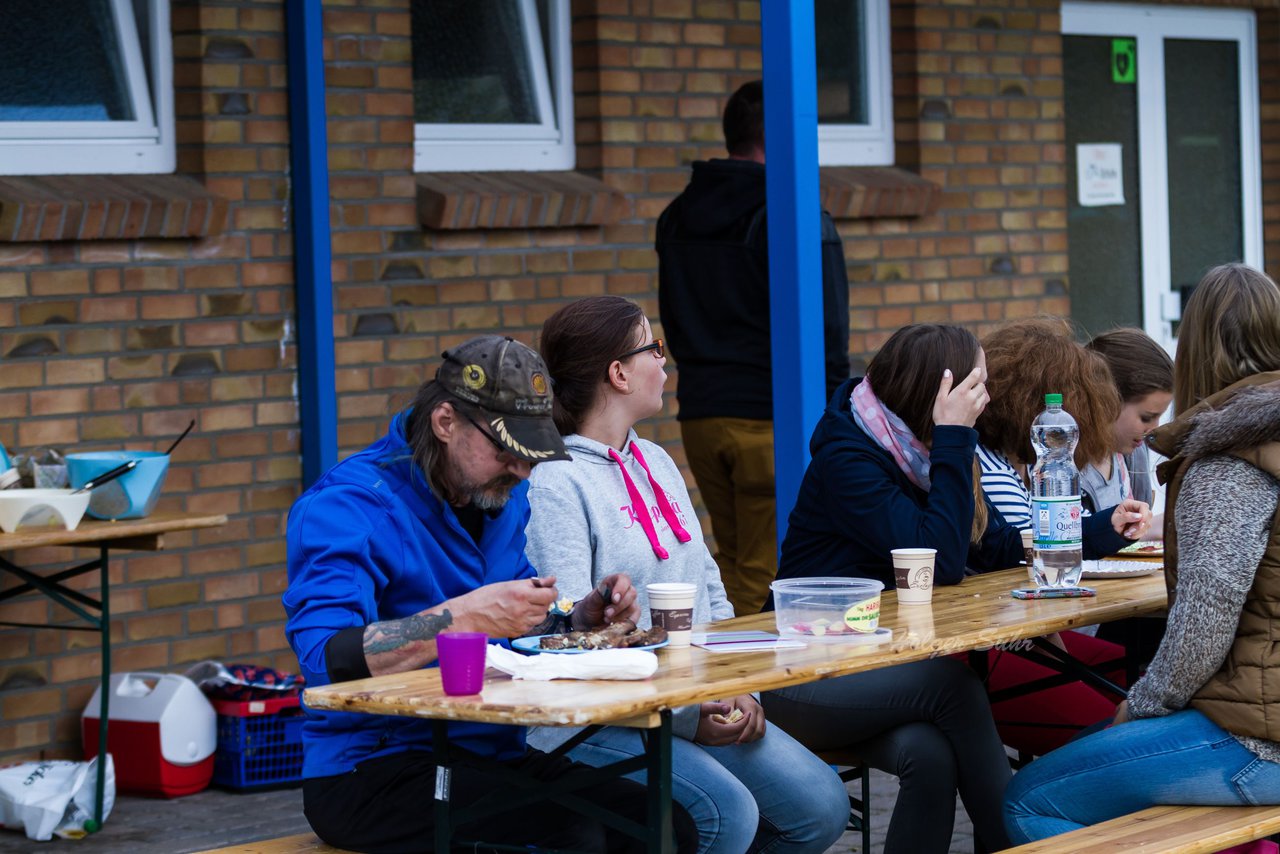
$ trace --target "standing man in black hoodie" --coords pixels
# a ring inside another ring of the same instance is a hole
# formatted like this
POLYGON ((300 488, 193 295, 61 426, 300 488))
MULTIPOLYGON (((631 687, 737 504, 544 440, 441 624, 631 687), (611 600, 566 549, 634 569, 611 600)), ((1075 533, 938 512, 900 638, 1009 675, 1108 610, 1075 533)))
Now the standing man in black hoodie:
MULTIPOLYGON (((658 219, 656 246, 659 257, 659 306, 666 343, 679 366, 678 413, 687 458, 711 518, 717 549, 716 558, 729 599, 738 615, 759 612, 777 569, 768 252, 767 236, 763 89, 760 80, 746 83, 729 98, 722 120, 729 158, 694 162, 691 182, 658 219)), ((848 282, 841 241, 831 217, 824 211, 821 219, 825 365, 828 395, 848 376, 848 282)), ((780 282, 779 287, 798 287, 800 282, 780 282)))

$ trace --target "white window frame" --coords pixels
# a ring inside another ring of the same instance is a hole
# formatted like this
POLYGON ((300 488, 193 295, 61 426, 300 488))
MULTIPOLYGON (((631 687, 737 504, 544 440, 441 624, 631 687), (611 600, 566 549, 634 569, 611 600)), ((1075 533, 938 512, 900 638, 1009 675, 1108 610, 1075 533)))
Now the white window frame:
POLYGON ((1258 269, 1264 268, 1256 18, 1252 10, 1099 3, 1068 0, 1062 3, 1061 22, 1063 35, 1133 37, 1137 44, 1139 182, 1144 329, 1172 351, 1174 344, 1170 322, 1180 318, 1180 302, 1171 289, 1170 248, 1168 206, 1168 172, 1164 42, 1166 38, 1237 42, 1238 50, 1241 151, 1242 232, 1243 262, 1258 269))
POLYGON ((521 15, 537 104, 543 120, 540 124, 415 124, 414 172, 495 171, 563 171, 573 169, 576 161, 574 143, 571 48, 568 0, 551 0, 548 4, 548 30, 551 44, 544 45, 534 0, 516 0, 521 15))
POLYGON ((0 122, 0 175, 129 174, 172 173, 176 166, 172 53, 169 0, 144 0, 149 18, 149 44, 142 46, 132 0, 110 0, 127 86, 135 117, 133 121, 0 122), (149 86, 142 50, 149 50, 153 80, 149 86))
POLYGON ((891 165, 895 162, 889 12, 889 0, 858 0, 863 6, 866 42, 864 46, 867 70, 868 120, 867 124, 818 124, 818 159, 821 166, 854 166, 891 165))

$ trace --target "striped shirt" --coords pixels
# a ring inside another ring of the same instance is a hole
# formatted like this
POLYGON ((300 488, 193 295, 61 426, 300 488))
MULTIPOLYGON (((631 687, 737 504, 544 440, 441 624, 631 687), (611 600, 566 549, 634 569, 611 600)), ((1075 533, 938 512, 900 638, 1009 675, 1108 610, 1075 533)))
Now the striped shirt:
POLYGON ((1020 529, 1029 529, 1031 525, 1030 494, 1021 477, 1002 454, 987 449, 979 443, 976 452, 981 472, 981 486, 987 498, 1010 525, 1020 529))

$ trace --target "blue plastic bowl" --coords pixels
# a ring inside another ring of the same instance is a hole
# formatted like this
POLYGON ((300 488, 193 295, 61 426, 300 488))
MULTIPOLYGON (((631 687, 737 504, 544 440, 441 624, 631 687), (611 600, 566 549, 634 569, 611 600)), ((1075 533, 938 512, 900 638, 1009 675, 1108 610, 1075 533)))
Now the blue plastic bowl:
POLYGON ((162 489, 169 465, 169 455, 158 452, 125 450, 67 454, 66 458, 71 487, 76 490, 90 480, 130 460, 138 460, 138 465, 132 470, 114 480, 92 490, 87 513, 94 518, 106 520, 141 518, 150 514, 154 508, 162 489))

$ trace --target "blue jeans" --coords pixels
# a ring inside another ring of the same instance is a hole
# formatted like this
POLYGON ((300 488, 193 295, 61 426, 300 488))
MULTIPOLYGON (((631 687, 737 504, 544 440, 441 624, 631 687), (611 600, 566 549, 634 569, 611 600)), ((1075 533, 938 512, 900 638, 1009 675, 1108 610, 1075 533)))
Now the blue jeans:
POLYGON ((1280 805, 1280 764, 1261 759, 1197 710, 1184 710, 1165 717, 1134 720, 1075 741, 1038 759, 1016 774, 1006 793, 1005 822, 1013 844, 1022 844, 1066 832, 1157 805, 1280 805))
MULTIPOLYGON (((833 770, 779 728, 769 724, 762 739, 747 744, 708 748, 678 737, 673 738, 673 798, 690 813, 699 831, 699 854, 743 854, 750 849, 756 852, 825 852, 843 833, 850 813, 846 789, 833 770)), ((644 752, 638 730, 620 727, 606 727, 567 755, 573 760, 598 767, 644 752)), ((644 771, 627 776, 644 783, 644 771)))

